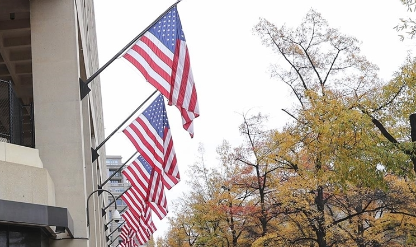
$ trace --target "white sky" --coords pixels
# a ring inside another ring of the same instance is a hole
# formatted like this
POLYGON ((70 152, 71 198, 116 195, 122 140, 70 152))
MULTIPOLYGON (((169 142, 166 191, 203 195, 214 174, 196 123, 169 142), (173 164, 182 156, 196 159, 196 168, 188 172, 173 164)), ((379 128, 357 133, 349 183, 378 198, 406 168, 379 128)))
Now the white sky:
MULTIPOLYGON (((187 168, 197 160, 199 142, 205 146, 204 158, 206 165, 218 165, 216 149, 224 139, 229 141, 234 145, 238 145, 241 138, 238 132, 238 127, 242 120, 241 114, 249 111, 254 114, 258 112, 269 115, 269 125, 274 128, 281 127, 288 118, 280 109, 290 106, 290 95, 288 89, 283 83, 271 78, 268 69, 270 64, 284 62, 268 48, 264 47, 257 36, 253 34, 252 29, 258 22, 260 17, 266 18, 279 27, 285 24, 296 29, 311 8, 321 13, 331 27, 338 28, 341 32, 355 37, 362 42, 361 54, 380 67, 380 76, 388 80, 404 61, 408 51, 414 47, 415 41, 401 42, 393 27, 399 23, 399 19, 410 15, 399 0, 352 0, 348 1, 332 0, 252 0, 212 0, 208 1, 182 0, 178 8, 189 51, 193 73, 196 85, 201 116, 194 121, 195 129, 195 136, 192 140, 186 131, 182 128, 180 114, 176 107, 167 106, 167 110, 182 180, 186 179, 187 168)), ((169 7, 175 1, 171 0, 95 0, 95 8, 100 65, 104 64, 169 7)), ((100 74, 102 89, 105 126, 107 135, 126 119, 155 89, 146 82, 140 72, 124 59, 118 59, 100 74)), ((123 162, 135 152, 134 147, 121 131, 113 136, 106 144, 107 154, 123 156, 123 162)), ((185 181, 181 181, 177 186, 166 192, 168 200, 171 201, 186 189, 185 181)), ((154 234, 159 237, 167 230, 167 219, 160 221, 154 216, 158 231, 154 234)))

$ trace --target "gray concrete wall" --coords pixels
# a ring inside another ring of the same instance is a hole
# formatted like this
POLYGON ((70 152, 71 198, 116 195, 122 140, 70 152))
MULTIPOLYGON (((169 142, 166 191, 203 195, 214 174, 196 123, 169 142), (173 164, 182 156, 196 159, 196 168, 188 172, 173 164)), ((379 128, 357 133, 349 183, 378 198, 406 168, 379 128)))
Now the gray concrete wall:
POLYGON ((53 206, 55 205, 55 195, 54 184, 47 170, 44 168, 39 156, 38 150, 12 144, 0 142, 0 199, 5 200, 53 206))
MULTIPOLYGON (((88 113, 83 112, 82 105, 79 96, 79 80, 78 33, 75 4, 73 1, 38 0, 31 0, 32 57, 36 144, 45 168, 47 169, 55 182, 56 200, 56 206, 68 208, 74 220, 74 236, 78 238, 88 237, 86 222, 86 201, 87 195, 85 169, 88 164, 85 159, 84 138, 84 127, 83 118, 88 117, 88 113)), ((72 240, 63 242, 51 242, 53 246, 90 246, 87 240, 72 240)))
POLYGON ((105 149, 100 150, 100 159, 92 165, 91 161, 90 148, 99 144, 104 138, 104 134, 100 87, 98 78, 91 85, 92 92, 80 102, 79 83, 79 77, 85 79, 98 69, 98 60, 96 48, 95 23, 92 0, 61 1, 53 0, 31 0, 31 17, 33 89, 35 117, 36 146, 44 167, 49 173, 55 184, 56 206, 67 207, 74 221, 74 237, 79 238, 89 237, 89 240, 79 239, 75 240, 51 241, 52 246, 105 246, 105 237, 103 229, 104 222, 101 216, 101 211, 104 194, 100 196, 96 193, 90 198, 89 205, 91 229, 86 228, 86 212, 87 198, 96 188, 105 173, 105 149))

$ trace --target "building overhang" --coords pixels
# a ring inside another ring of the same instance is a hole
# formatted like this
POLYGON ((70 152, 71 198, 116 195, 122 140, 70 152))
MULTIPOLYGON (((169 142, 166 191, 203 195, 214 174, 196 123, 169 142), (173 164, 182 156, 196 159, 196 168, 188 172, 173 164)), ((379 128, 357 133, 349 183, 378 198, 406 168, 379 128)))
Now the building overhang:
POLYGON ((73 221, 68 209, 59 207, 35 204, 4 200, 0 200, 0 224, 6 224, 26 226, 39 227, 45 229, 52 236, 56 237, 57 234, 66 232, 72 239, 74 236, 73 221))

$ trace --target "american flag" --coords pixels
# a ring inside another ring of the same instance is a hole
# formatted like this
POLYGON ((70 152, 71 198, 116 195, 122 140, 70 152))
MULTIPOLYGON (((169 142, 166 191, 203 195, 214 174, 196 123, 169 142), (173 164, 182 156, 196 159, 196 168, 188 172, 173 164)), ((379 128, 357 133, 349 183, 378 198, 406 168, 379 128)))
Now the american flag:
POLYGON ((122 240, 123 240, 121 244, 119 245, 122 247, 134 247, 138 246, 135 241, 137 235, 135 231, 127 225, 125 223, 122 227, 120 235, 122 240))
POLYGON ((134 212, 138 212, 138 214, 142 214, 144 207, 138 204, 148 204, 161 220, 168 213, 167 206, 167 202, 164 190, 164 186, 161 179, 161 175, 155 172, 142 156, 138 156, 138 158, 124 170, 123 169, 122 173, 132 185, 132 186, 122 197, 126 203, 134 212))
POLYGON ((150 240, 150 233, 142 227, 136 232, 136 237, 140 245, 143 245, 150 240))
POLYGON ((128 126, 123 131, 133 144, 146 162, 144 165, 148 164, 158 173, 162 175, 162 180, 165 186, 169 189, 180 181, 180 176, 177 164, 176 154, 174 149, 173 142, 165 107, 163 96, 159 95, 146 109, 143 113, 128 126))
POLYGON ((146 207, 145 212, 145 222, 147 223, 148 229, 151 235, 152 234, 157 230, 157 229, 152 219, 152 216, 150 207, 146 207))
POLYGON ((129 237, 128 234, 129 236, 129 231, 131 228, 126 224, 125 223, 122 227, 120 234, 120 237, 123 241, 121 245, 123 246, 127 245, 125 243, 127 242, 129 237))
POLYGON ((150 240, 150 234, 147 230, 145 226, 141 221, 140 223, 140 219, 136 218, 134 214, 129 210, 126 210, 122 215, 123 218, 127 224, 136 234, 137 239, 138 239, 140 244, 143 244, 150 240))
POLYGON ((122 229, 121 236, 126 243, 128 241, 124 239, 130 237, 130 230, 132 230, 139 235, 134 235, 140 240, 145 241, 146 237, 144 236, 149 236, 153 234, 157 229, 152 219, 151 214, 151 209, 145 204, 141 215, 136 215, 135 211, 129 206, 128 214, 124 215, 123 213, 123 217, 126 223, 122 229), (139 231, 134 230, 130 226, 132 225, 136 229, 139 231))
POLYGON ((148 200, 150 202, 149 205, 156 214, 157 215, 159 219, 163 219, 167 214, 168 213, 167 200, 164 191, 164 187, 162 182, 161 175, 157 173, 154 171, 152 171, 151 180, 149 181, 150 183, 149 195, 148 200))
POLYGON ((135 160, 135 161, 122 171, 122 173, 131 184, 135 187, 136 191, 140 194, 144 201, 147 197, 148 193, 149 182, 151 173, 151 168, 146 161, 146 165, 142 165, 140 164, 144 164, 137 160, 135 160))
POLYGON ((146 204, 143 199, 134 187, 130 187, 121 197, 121 198, 127 205, 132 212, 137 218, 142 216, 144 211, 144 207, 146 204))
POLYGON ((178 12, 175 6, 162 17, 123 55, 130 62, 142 73, 146 80, 162 93, 169 101, 169 105, 173 104, 180 110, 184 129, 188 131, 192 138, 194 133, 193 124, 193 119, 199 116, 199 110, 195 85, 190 64, 190 58, 184 34, 178 12))

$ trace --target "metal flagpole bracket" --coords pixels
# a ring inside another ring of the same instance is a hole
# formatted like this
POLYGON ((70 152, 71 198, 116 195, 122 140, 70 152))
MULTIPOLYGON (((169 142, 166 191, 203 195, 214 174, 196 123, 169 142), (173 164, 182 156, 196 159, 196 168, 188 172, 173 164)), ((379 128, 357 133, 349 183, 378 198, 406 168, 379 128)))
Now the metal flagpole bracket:
POLYGON ((88 84, 84 82, 81 78, 79 78, 80 90, 80 99, 82 100, 91 90, 88 86, 88 84))
POLYGON ((91 149, 92 162, 94 162, 99 156, 99 155, 96 149, 92 148, 91 149))

